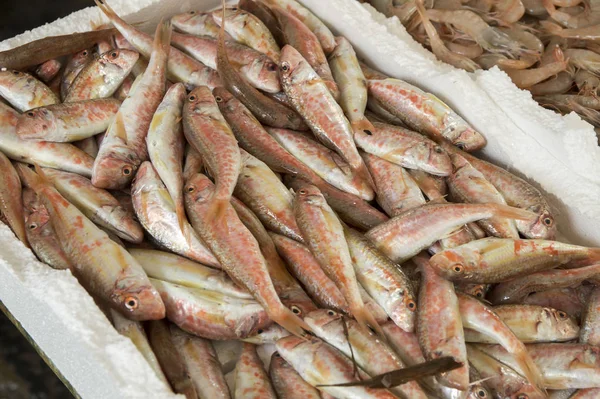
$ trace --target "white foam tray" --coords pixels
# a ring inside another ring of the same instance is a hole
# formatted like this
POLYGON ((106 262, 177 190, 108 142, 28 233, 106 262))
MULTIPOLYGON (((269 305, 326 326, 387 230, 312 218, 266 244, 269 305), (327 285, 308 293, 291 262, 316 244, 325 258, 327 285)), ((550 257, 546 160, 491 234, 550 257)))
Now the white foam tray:
MULTIPOLYGON (((600 154, 593 128, 575 115, 563 117, 538 106, 527 92, 517 89, 503 72, 497 69, 470 74, 441 63, 411 38, 396 18, 387 19, 369 6, 350 0, 300 0, 331 27, 334 32, 348 38, 360 56, 386 74, 404 79, 438 95, 485 135, 489 143, 483 152, 484 156, 533 182, 547 194, 556 212, 561 236, 566 240, 580 244, 600 246, 600 154)), ((8 227, 0 223, 0 299, 76 392, 84 398, 176 398, 155 375, 129 340, 120 336, 69 271, 53 270, 37 261, 34 255, 17 240, 8 227)), ((142 22, 141 28, 150 31, 159 18, 195 9, 211 9, 219 4, 218 0, 115 0, 108 3, 129 22, 142 22)), ((1 51, 47 36, 89 30, 92 23, 108 22, 97 8, 89 8, 0 43, 1 51)))

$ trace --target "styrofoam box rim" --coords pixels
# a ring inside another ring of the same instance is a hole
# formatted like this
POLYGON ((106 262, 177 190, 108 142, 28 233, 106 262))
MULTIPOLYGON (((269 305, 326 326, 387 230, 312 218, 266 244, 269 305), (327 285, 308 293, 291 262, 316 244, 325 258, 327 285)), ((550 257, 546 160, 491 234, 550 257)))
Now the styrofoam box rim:
MULTIPOLYGON (((497 69, 469 74, 437 61, 434 56, 413 40, 396 18, 387 19, 371 7, 352 0, 299 0, 330 26, 335 33, 346 36, 354 46, 358 54, 374 67, 391 76, 404 79, 438 95, 485 135, 489 143, 483 153, 485 157, 532 181, 548 195, 557 213, 557 219, 562 237, 575 243, 600 246, 600 229, 595 229, 600 221, 600 153, 593 128, 574 115, 563 117, 538 106, 527 92, 517 89, 503 72, 497 69)), ((36 260, 35 256, 16 239, 8 227, 0 223, 0 299, 80 396, 86 398, 173 398, 182 396, 172 394, 155 375, 130 340, 120 336, 69 271, 53 270, 36 260)), ((117 12, 131 22, 142 22, 140 28, 149 31, 161 18, 194 9, 209 9, 219 4, 218 0, 115 0, 109 2, 117 12)), ((108 22, 97 8, 88 8, 0 43, 0 51, 47 36, 90 30, 92 24, 108 22)), ((218 350, 230 359, 236 353, 218 350)))

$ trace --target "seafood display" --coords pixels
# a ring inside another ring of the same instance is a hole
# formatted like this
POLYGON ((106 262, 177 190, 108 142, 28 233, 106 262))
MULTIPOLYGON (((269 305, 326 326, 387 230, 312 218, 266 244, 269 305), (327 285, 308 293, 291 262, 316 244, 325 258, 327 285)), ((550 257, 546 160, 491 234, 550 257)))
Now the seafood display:
MULTIPOLYGON (((49 59, 19 57, 0 73, 0 219, 47 267, 72 273, 123 336, 130 339, 159 380, 186 398, 438 398, 443 399, 593 397, 600 387, 600 249, 560 241, 555 212, 545 194, 528 181, 477 156, 487 144, 486 136, 434 94, 365 66, 348 38, 334 35, 320 19, 295 0, 248 0, 206 12, 199 10, 160 19, 153 36, 124 21, 104 0, 95 2, 111 23, 97 34, 77 35, 63 52, 52 46, 49 59), (225 344, 235 352, 221 356, 225 344)), ((413 34, 427 41, 439 58, 467 70, 501 64, 515 81, 533 91, 550 84, 537 76, 587 72, 587 88, 596 77, 575 39, 593 36, 593 4, 586 20, 574 10, 584 3, 561 0, 534 3, 436 2, 435 7, 420 0, 401 3, 380 0, 370 3, 398 16, 413 34), (547 46, 530 33, 537 22, 523 22, 524 14, 538 17, 546 12, 565 29, 539 22, 549 34, 547 46)), ((593 103, 578 96, 579 105, 592 108, 593 103)), ((12 50, 0 58, 11 60, 18 52, 12 50)))

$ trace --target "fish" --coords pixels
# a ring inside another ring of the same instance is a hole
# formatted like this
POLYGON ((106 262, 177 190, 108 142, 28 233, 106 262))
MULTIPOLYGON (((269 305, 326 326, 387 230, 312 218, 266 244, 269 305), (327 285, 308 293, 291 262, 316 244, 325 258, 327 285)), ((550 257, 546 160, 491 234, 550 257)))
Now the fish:
POLYGON ((132 70, 141 55, 138 52, 124 49, 114 49, 95 57, 92 60, 85 64, 73 80, 64 99, 66 103, 103 98, 107 98, 112 96, 132 70))
POLYGON ((345 298, 351 313, 361 325, 365 327, 369 325, 373 328, 382 336, 379 324, 365 306, 360 295, 357 278, 353 266, 349 248, 344 235, 343 226, 317 187, 309 185, 305 185, 297 191, 294 203, 294 210, 298 224, 308 247, 315 257, 325 273, 336 285, 345 298))
POLYGON ((268 268, 257 241, 249 230, 241 222, 234 208, 227 202, 223 216, 225 223, 217 224, 211 222, 212 217, 205 212, 211 207, 215 186, 205 175, 198 174, 186 182, 184 189, 186 209, 194 228, 210 248, 233 281, 249 290, 254 297, 265 309, 271 319, 295 335, 302 336, 309 330, 308 326, 281 302, 269 275, 268 268))
POLYGON ((523 299, 523 304, 528 304, 554 308, 563 311, 578 320, 579 320, 584 312, 590 296, 595 286, 587 285, 580 285, 576 288, 566 288, 552 289, 531 294, 523 299))
MULTIPOLYGON (((344 319, 344 316, 331 310, 321 309, 310 313, 304 318, 318 337, 355 360, 358 366, 371 376, 375 376, 406 367, 399 358, 387 344, 377 338, 373 333, 359 325, 354 319, 344 319)), ((390 388, 391 392, 401 397, 414 398, 428 398, 416 381, 411 381, 398 387, 390 388)))
POLYGON ((0 175, 0 211, 15 235, 25 246, 29 246, 26 232, 22 192, 21 187, 21 181, 17 172, 7 156, 0 152, 0 169, 2 172, 0 175))
POLYGON ((178 83, 169 88, 157 108, 152 118, 146 138, 149 158, 168 191, 175 204, 179 226, 183 231, 186 220, 185 209, 183 202, 183 161, 185 141, 181 124, 183 104, 186 96, 184 84, 178 83))
MULTIPOLYGON (((534 305, 500 305, 492 308, 493 312, 506 324, 519 340, 524 343, 555 342, 570 341, 578 338, 580 330, 576 321, 565 312, 560 310, 534 305)), ((470 329, 465 329, 465 338, 467 342, 488 343, 495 343, 497 342, 485 335, 470 329)))
MULTIPOLYGON (((232 64, 247 81, 254 87, 268 93, 277 93, 281 91, 281 88, 278 75, 278 65, 266 55, 242 44, 232 41, 226 41, 227 54, 232 64)), ((182 50, 204 64, 213 69, 217 70, 217 49, 218 43, 216 37, 197 36, 174 33, 172 39, 173 46, 182 50)))
POLYGON ((139 221, 146 231, 162 246, 173 252, 211 267, 220 268, 220 263, 204 242, 200 238, 186 219, 183 230, 180 227, 175 205, 166 188, 151 163, 146 160, 140 167, 131 188, 131 194, 135 213, 139 221))
POLYGON ((121 104, 120 100, 112 99, 98 99, 72 103, 65 103, 40 107, 29 110, 20 115, 16 128, 16 132, 19 137, 25 140, 47 141, 54 142, 71 142, 88 138, 105 131, 114 117, 121 104))
POLYGON ((258 355, 256 345, 248 343, 243 343, 241 354, 237 362, 235 370, 235 398, 260 399, 278 399, 274 390, 268 375, 264 368, 263 364, 258 355))
POLYGON ((44 176, 42 168, 38 168, 37 175, 26 166, 18 165, 19 169, 31 175, 31 186, 47 209, 50 219, 62 248, 74 267, 71 270, 78 280, 88 291, 111 307, 132 320, 157 320, 165 317, 165 307, 158 292, 154 289, 142 268, 132 256, 122 247, 110 239, 106 233, 99 228, 80 211, 63 197, 44 176))
POLYGON ((92 48, 88 47, 81 50, 73 54, 69 59, 65 66, 60 83, 60 97, 63 102, 71 85, 77 76, 86 65, 93 60, 94 54, 92 48))
POLYGON ((284 337, 291 335, 287 330, 276 324, 272 324, 266 329, 261 329, 257 331, 257 335, 243 339, 242 341, 250 343, 257 345, 274 344, 278 340, 284 337))
POLYGON ((368 153, 372 154, 408 169, 417 169, 438 176, 449 176, 453 171, 453 165, 446 151, 433 141, 417 133, 401 127, 375 122, 372 129, 363 131, 356 131, 354 135, 357 147, 368 153))
POLYGON ((280 66, 280 77, 283 88, 294 107, 307 123, 317 139, 340 155, 350 166, 355 173, 366 180, 372 185, 372 179, 362 159, 359 154, 353 139, 354 134, 350 123, 346 118, 341 108, 329 92, 324 82, 297 50, 287 44, 282 50, 280 66))
POLYGON ((23 190, 23 202, 25 218, 25 231, 27 238, 32 250, 41 261, 56 269, 69 269, 73 267, 63 250, 57 237, 49 217, 48 212, 35 193, 32 189, 25 187, 23 190))
POLYGON ((368 231, 366 235, 375 245, 380 250, 394 262, 402 263, 428 247, 438 240, 447 236, 465 224, 471 222, 497 215, 505 215, 515 218, 529 218, 531 212, 498 204, 466 204, 444 203, 428 203, 420 207, 407 210, 368 231))
POLYGON ((161 21, 156 29, 154 44, 148 67, 144 73, 136 78, 130 94, 121 105, 115 119, 108 129, 95 160, 92 175, 92 182, 96 187, 111 189, 122 189, 129 185, 136 173, 141 163, 149 158, 146 139, 153 116, 165 94, 166 65, 170 49, 169 43, 172 28, 169 22, 161 21))
POLYGON ((467 353, 458 299, 453 286, 450 282, 437 275, 426 256, 419 256, 412 259, 420 268, 421 276, 421 285, 419 291, 417 321, 416 330, 420 346, 427 361, 449 355, 464 366, 440 375, 436 377, 439 383, 445 386, 463 391, 467 390, 469 382, 469 366, 467 360, 467 353))
POLYGON ((407 210, 424 205, 426 201, 421 190, 409 173, 402 167, 371 154, 365 153, 360 153, 375 183, 377 195, 376 200, 381 207, 390 217, 394 217, 407 210))
POLYGON ((235 196, 253 211, 268 230, 287 236, 298 241, 303 242, 302 236, 295 220, 293 208, 293 195, 280 180, 278 176, 264 163, 242 149, 240 150, 242 167, 234 191, 235 196))
POLYGON ((417 306, 416 299, 411 282, 399 266, 395 264, 372 245, 365 236, 353 229, 346 227, 344 231, 357 279, 360 283, 398 326, 408 332, 414 331, 416 319, 417 306))
POLYGON ((202 13, 194 10, 185 13, 174 15, 171 19, 174 28, 182 32, 192 35, 201 37, 202 36, 217 38, 219 31, 219 27, 214 20, 211 12, 202 13))
POLYGON ((183 108, 183 126, 185 137, 190 144, 201 156, 207 168, 215 179, 215 189, 208 214, 215 221, 220 223, 231 198, 238 179, 241 167, 241 158, 237 141, 230 127, 219 110, 217 99, 205 85, 196 88, 188 95, 183 108))
POLYGON ((368 80, 368 90, 369 96, 375 98, 384 109, 400 119, 413 130, 427 135, 433 139, 443 139, 468 152, 479 150, 485 146, 487 142, 484 136, 475 130, 461 117, 432 93, 428 93, 408 83, 398 79, 387 78, 379 80, 368 80))
POLYGON ((538 367, 532 359, 523 343, 492 309, 473 297, 462 293, 457 293, 460 314, 462 319, 463 328, 477 331, 496 343, 500 344, 504 348, 513 356, 521 371, 530 383, 541 389, 545 388, 542 375, 538 367))
POLYGON ((314 337, 306 339, 291 336, 280 339, 276 344, 276 349, 283 359, 291 365, 306 382, 313 386, 318 386, 321 392, 337 397, 347 398, 352 397, 370 399, 381 399, 396 398, 398 397, 387 390, 359 386, 355 387, 329 386, 331 384, 338 384, 346 382, 356 382, 369 377, 359 368, 358 376, 351 360, 345 356, 342 352, 318 338, 314 337))
MULTIPOLYGON (((185 84, 187 88, 204 85, 213 88, 222 84, 216 71, 193 59, 176 48, 170 47, 168 52, 167 69, 167 79, 174 82, 181 82, 185 84)), ((96 4, 130 44, 134 47, 146 58, 150 58, 153 48, 153 42, 151 36, 137 29, 120 18, 104 0, 95 0, 96 4)))
POLYGON ((278 352, 274 352, 271 358, 269 369, 269 376, 273 387, 278 397, 286 399, 321 399, 321 395, 317 389, 305 381, 294 369, 289 363, 284 360, 278 352))
POLYGON ((434 255, 431 259, 431 264, 438 274, 452 281, 466 281, 474 283, 498 283, 529 274, 553 268, 575 260, 589 264, 598 262, 600 254, 600 249, 585 247, 547 240, 530 240, 512 239, 486 238, 467 243, 455 248, 445 250, 434 255))
POLYGON ((230 399, 231 397, 217 354, 211 341, 185 332, 171 324, 170 329, 172 342, 180 357, 186 366, 188 374, 194 385, 198 398, 230 399))
POLYGON ((266 128, 267 132, 276 139, 278 143, 325 181, 335 187, 341 190, 357 196, 367 201, 373 200, 375 194, 369 183, 352 171, 348 163, 344 160, 336 153, 323 145, 317 142, 303 132, 298 132, 287 129, 270 128, 266 128))
POLYGON ((150 278, 152 284, 160 294, 165 305, 167 318, 181 329, 189 333, 208 339, 216 340, 241 339, 256 335, 259 330, 267 328, 272 322, 263 307, 254 299, 242 298, 211 290, 189 287, 157 279, 150 278))
POLYGON ((171 335, 171 330, 166 320, 156 320, 147 323, 148 338, 151 346, 166 377, 175 393, 183 394, 188 399, 195 399, 198 397, 193 383, 188 372, 187 367, 174 344, 171 335))
POLYGON ((340 101, 340 91, 336 82, 333 77, 331 69, 329 65, 327 57, 321 46, 317 37, 305 24, 289 12, 277 6, 270 5, 270 8, 277 21, 282 34, 283 39, 286 44, 296 49, 321 79, 329 91, 331 95, 336 101, 340 101))
POLYGON ((224 25, 225 32, 238 42, 266 55, 272 60, 278 64, 280 49, 268 28, 255 16, 243 10, 235 8, 226 8, 217 10, 212 13, 212 17, 215 23, 220 26, 224 25))
POLYGON ((110 318, 114 326, 118 333, 130 339, 131 341, 142 355, 159 379, 169 386, 167 378, 162 370, 158 360, 150 345, 145 331, 141 323, 137 321, 129 320, 118 312, 111 309, 110 312, 110 318))
POLYGON ((24 112, 37 107, 56 104, 61 102, 54 92, 42 82, 29 74, 24 72, 2 68, 0 71, 0 97, 4 98, 7 102, 19 111, 24 112))
POLYGON ((599 317, 598 311, 600 299, 600 291, 596 286, 592 291, 588 298, 587 305, 583 313, 583 317, 581 325, 581 330, 579 340, 582 343, 598 346, 600 343, 600 336, 599 317))

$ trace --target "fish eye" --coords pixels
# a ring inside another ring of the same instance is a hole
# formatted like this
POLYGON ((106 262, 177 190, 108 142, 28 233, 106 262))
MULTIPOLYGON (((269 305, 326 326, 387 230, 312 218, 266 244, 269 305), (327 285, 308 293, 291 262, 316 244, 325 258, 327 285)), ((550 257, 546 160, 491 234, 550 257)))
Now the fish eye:
POLYGON ((277 68, 277 67, 275 63, 268 63, 266 66, 267 70, 272 72, 276 70, 277 68))
POLYGON ((332 310, 328 310, 327 313, 329 316, 335 316, 336 313, 332 310))
POLYGON ((564 320, 565 320, 569 317, 568 316, 565 312, 561 311, 558 311, 557 314, 559 318, 559 319, 564 320))
POLYGON ((15 70, 11 72, 16 76, 20 75, 20 72, 15 70))
POLYGON ((192 94, 192 96, 191 94, 188 98, 188 100, 191 102, 195 101, 197 97, 196 96, 192 94))
POLYGON ((134 297, 127 297, 125 300, 125 307, 130 310, 134 310, 138 308, 138 300, 134 297))
POLYGON ((28 113, 27 111, 27 116, 32 117, 36 116, 35 115, 34 112, 29 111, 28 113))
POLYGON ((518 399, 529 399, 529 396, 527 395, 528 394, 522 393, 518 395, 517 398, 518 399))
POLYGON ((487 392, 485 390, 481 389, 480 388, 477 392, 477 396, 480 398, 486 398, 487 396, 487 392))
POLYGON ((368 129, 364 129, 363 132, 369 136, 372 136, 373 133, 369 130, 368 129))
POLYGON ((216 102, 220 102, 219 103, 223 101, 223 98, 220 96, 215 96, 215 98, 216 102))
POLYGON ((292 312, 297 315, 301 314, 302 313, 300 308, 294 305, 292 305, 291 308, 292 312))
POLYGON ((409 299, 407 300, 406 301, 406 306, 411 310, 415 310, 416 308, 416 304, 414 300, 410 299, 409 299))
POLYGON ((186 191, 190 193, 195 191, 195 188, 194 187, 190 185, 190 187, 189 185, 186 189, 186 191))
POLYGON ((190 11, 189 14, 191 15, 193 15, 197 12, 195 11, 190 11))
POLYGON ((288 63, 287 62, 283 62, 280 67, 282 71, 286 72, 289 71, 290 67, 288 63))
POLYGON ((457 148, 459 148, 461 150, 465 150, 466 146, 464 143, 460 142, 455 144, 457 148))
POLYGON ((275 352, 274 355, 276 357, 280 357, 280 354, 277 352, 275 352))
POLYGON ((301 189, 297 192, 301 195, 306 195, 308 193, 306 189, 301 189))
POLYGON ((453 267, 453 271, 457 273, 461 273, 463 271, 464 267, 462 264, 455 264, 453 267))
POLYGON ((475 293, 475 297, 479 298, 483 298, 483 292, 481 290, 477 290, 475 293))
POLYGON ((123 175, 128 176, 133 172, 132 168, 129 166, 124 166, 122 169, 122 171, 123 175))
POLYGON ((441 147, 437 146, 435 146, 434 149, 435 152, 439 154, 443 153, 443 149, 441 147))
POLYGON ((113 51, 112 53, 111 51, 110 57, 113 58, 113 59, 118 57, 118 53, 117 51, 113 51))
POLYGON ((88 55, 88 51, 86 50, 85 49, 82 53, 83 56, 87 56, 88 55))
POLYGON ((552 218, 548 217, 547 217, 543 219, 543 222, 546 226, 550 227, 553 223, 553 222, 552 218))
POLYGON ((28 226, 30 230, 32 230, 36 228, 37 228, 37 224, 36 223, 32 223, 28 226))
POLYGON ((258 329, 257 332, 257 334, 261 334, 265 331, 262 329, 258 329))

